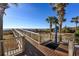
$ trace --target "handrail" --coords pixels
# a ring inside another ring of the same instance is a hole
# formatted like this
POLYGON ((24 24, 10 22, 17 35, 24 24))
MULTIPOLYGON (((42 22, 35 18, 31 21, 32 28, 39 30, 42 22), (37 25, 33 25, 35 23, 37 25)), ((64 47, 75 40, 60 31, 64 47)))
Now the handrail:
POLYGON ((23 32, 23 34, 28 36, 33 39, 39 42, 40 42, 40 35, 41 34, 37 33, 31 31, 18 29, 19 30, 15 30, 18 31, 20 33, 21 31, 21 35, 23 32))
POLYGON ((15 31, 22 36, 25 36, 23 34, 16 30, 15 31))
MULTIPOLYGON (((14 51, 18 49, 17 47, 12 48, 6 47, 5 48, 5 44, 4 47, 5 51, 4 49, 4 55, 15 55, 15 53, 18 53, 14 51)), ((4 43, 8 43, 5 39, 3 42, 4 43)), ((9 40, 11 39, 6 39, 9 40)), ((9 43, 10 43, 10 42, 9 41, 9 43)))
POLYGON ((38 34, 40 33, 36 33, 31 31, 26 30, 22 30, 22 31, 27 32, 34 34, 40 35, 38 34))
MULTIPOLYGON (((16 39, 16 41, 18 41, 17 44, 20 44, 18 45, 18 48, 15 47, 15 48, 10 49, 10 48, 7 47, 4 47, 5 48, 5 52, 4 53, 5 55, 17 55, 23 52, 23 47, 22 44, 24 43, 22 42, 23 36, 21 33, 19 33, 19 31, 16 31, 16 30, 12 30, 13 34, 15 38, 14 39, 16 39), (18 35, 20 35, 19 37, 18 35), (18 40, 17 39, 18 39, 18 40)), ((8 43, 7 41, 4 41, 4 40, 0 40, 0 42, 5 42, 5 43, 8 43)), ((15 41, 14 44, 15 44, 15 41)))
POLYGON ((29 32, 30 32, 30 33, 39 35, 39 33, 31 32, 33 31, 23 30, 29 32))

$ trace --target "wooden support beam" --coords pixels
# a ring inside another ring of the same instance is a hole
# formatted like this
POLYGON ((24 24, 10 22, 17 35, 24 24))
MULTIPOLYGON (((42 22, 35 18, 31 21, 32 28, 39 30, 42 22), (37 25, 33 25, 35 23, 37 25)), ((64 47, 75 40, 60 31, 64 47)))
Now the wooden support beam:
POLYGON ((69 44, 68 48, 69 52, 69 56, 73 56, 74 54, 74 34, 69 40, 69 44))

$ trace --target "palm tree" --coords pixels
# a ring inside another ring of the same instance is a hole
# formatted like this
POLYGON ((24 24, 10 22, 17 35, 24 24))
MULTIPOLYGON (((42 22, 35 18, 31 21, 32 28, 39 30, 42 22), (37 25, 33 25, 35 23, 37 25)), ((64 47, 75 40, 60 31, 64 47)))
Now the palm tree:
POLYGON ((59 25, 59 38, 60 36, 59 40, 62 41, 61 33, 62 27, 62 23, 64 18, 65 12, 65 7, 69 4, 65 3, 53 3, 52 5, 52 3, 49 5, 53 6, 52 9, 57 12, 58 19, 59 25))
MULTIPOLYGON (((3 39, 3 17, 5 13, 5 11, 8 7, 9 9, 9 4, 7 3, 0 3, 0 41, 4 40, 3 39)), ((2 55, 4 55, 3 42, 0 42, 0 55, 4 56, 2 55)), ((18 5, 16 3, 13 4, 18 5)))
MULTIPOLYGON (((57 43, 57 33, 59 28, 58 25, 59 27, 58 19, 57 19, 53 21, 53 24, 55 24, 55 30, 56 28, 55 35, 55 43, 57 43)), ((64 18, 62 22, 65 22, 67 20, 65 19, 64 18)))
POLYGON ((71 21, 72 23, 73 21, 76 25, 75 30, 75 33, 77 29, 77 25, 79 22, 79 16, 75 17, 73 17, 71 21))
MULTIPOLYGON (((56 27, 58 23, 57 20, 57 18, 55 16, 51 17, 53 16, 49 17, 45 20, 49 23, 50 23, 50 40, 52 40, 52 30, 51 32, 52 28, 52 24, 55 24, 56 27)), ((57 40, 56 39, 56 41, 57 41, 57 40)))
POLYGON ((55 39, 54 43, 57 44, 57 37, 58 27, 59 23, 58 25, 58 19, 56 17, 53 22, 54 26, 55 24, 55 30, 54 28, 55 34, 55 39))

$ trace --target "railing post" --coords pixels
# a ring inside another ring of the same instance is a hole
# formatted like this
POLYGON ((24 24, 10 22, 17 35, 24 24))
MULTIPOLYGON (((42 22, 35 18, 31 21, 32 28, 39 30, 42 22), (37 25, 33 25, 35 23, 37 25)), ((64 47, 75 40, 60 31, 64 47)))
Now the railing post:
POLYGON ((40 31, 38 38, 39 36, 38 43, 39 41, 41 45, 42 42, 41 41, 41 33, 40 31))
POLYGON ((74 37, 73 37, 69 39, 69 45, 68 47, 69 51, 69 56, 73 56, 74 54, 74 37))
POLYGON ((25 51, 25 38, 26 37, 22 36, 22 46, 24 53, 25 51))

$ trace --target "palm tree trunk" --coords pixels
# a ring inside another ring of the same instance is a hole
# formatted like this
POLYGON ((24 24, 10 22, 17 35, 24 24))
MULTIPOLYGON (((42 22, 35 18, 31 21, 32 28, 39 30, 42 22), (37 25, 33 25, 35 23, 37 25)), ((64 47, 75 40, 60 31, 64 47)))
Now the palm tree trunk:
MULTIPOLYGON (((3 40, 3 18, 4 17, 0 16, 0 41, 3 40)), ((3 42, 0 42, 0 55, 2 55, 3 57, 4 53, 3 42)))
POLYGON ((1 40, 0 45, 0 55, 3 56, 4 54, 3 41, 2 42, 3 38, 3 8, 2 11, 0 6, 0 42, 1 40))
POLYGON ((57 25, 55 23, 55 42, 57 45, 57 25))
POLYGON ((62 26, 62 21, 64 16, 61 16, 60 13, 58 17, 59 23, 59 44, 62 40, 62 36, 61 34, 62 26))
POLYGON ((52 23, 50 21, 50 40, 52 40, 52 23))
POLYGON ((59 42, 63 41, 62 40, 61 29, 62 31, 62 21, 59 21, 59 42))
POLYGON ((61 34, 61 30, 62 26, 60 23, 59 30, 60 35, 59 33, 60 37, 60 41, 62 41, 61 34))

